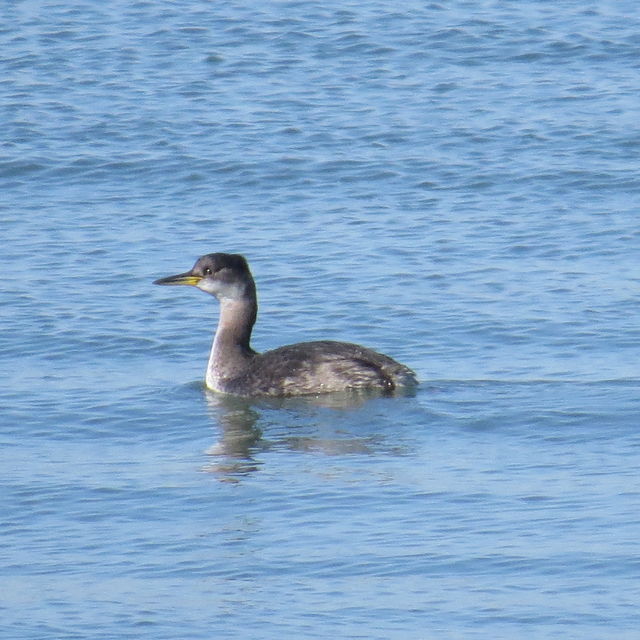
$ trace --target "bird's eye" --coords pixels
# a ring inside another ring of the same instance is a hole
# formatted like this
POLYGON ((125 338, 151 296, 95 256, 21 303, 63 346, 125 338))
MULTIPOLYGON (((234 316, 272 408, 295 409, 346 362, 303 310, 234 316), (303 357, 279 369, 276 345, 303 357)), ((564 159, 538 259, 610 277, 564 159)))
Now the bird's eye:
POLYGON ((211 267, 206 267, 203 269, 203 273, 205 276, 212 275, 213 271, 212 271, 211 267))

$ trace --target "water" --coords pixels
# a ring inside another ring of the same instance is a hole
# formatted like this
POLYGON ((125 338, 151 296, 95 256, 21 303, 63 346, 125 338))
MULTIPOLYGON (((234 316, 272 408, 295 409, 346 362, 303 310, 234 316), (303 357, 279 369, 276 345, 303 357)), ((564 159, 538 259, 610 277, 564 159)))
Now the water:
POLYGON ((639 18, 632 2, 357 2, 63 2, 22 0, 3 6, 0 157, 2 264, 0 356, 2 436, 2 637, 14 639, 198 638, 637 638, 640 600, 638 290, 639 18), (414 396, 347 404, 341 398, 248 403, 209 396, 201 384, 216 313, 215 302, 195 290, 152 287, 152 279, 186 270, 201 252, 240 251, 251 260, 262 304, 253 344, 261 350, 304 339, 345 339, 372 346, 414 367, 423 383, 414 396))

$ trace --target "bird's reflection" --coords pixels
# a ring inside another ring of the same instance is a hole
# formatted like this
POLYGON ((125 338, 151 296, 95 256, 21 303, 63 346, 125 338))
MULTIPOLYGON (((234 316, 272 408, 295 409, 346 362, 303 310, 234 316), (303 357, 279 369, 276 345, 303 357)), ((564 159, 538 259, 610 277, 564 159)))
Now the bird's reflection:
MULTIPOLYGON (((210 415, 218 430, 219 439, 205 452, 214 458, 203 470, 219 475, 225 481, 238 481, 241 476, 257 471, 262 463, 256 458, 260 453, 270 449, 285 449, 291 451, 319 453, 326 455, 338 455, 357 454, 371 455, 382 450, 388 453, 402 454, 398 446, 386 447, 380 435, 355 436, 338 427, 344 420, 345 413, 362 407, 371 400, 382 397, 380 392, 329 394, 288 398, 249 399, 215 393, 204 388, 204 393, 210 415), (269 424, 270 438, 264 438, 259 424, 269 424), (303 426, 306 433, 302 435, 295 435, 296 426, 303 426), (309 435, 308 426, 314 427, 313 434, 309 435), (281 424, 285 418, 288 424, 281 424)), ((362 422, 361 416, 354 423, 362 422)), ((414 395, 406 392, 401 395, 414 395)))
POLYGON ((254 457, 256 453, 265 447, 262 437, 262 433, 257 424, 259 414, 246 399, 216 394, 205 389, 204 392, 210 414, 219 431, 219 440, 206 450, 207 455, 216 456, 216 461, 205 466, 204 470, 212 473, 219 474, 224 479, 231 481, 239 476, 255 471, 259 468, 259 464, 254 457))

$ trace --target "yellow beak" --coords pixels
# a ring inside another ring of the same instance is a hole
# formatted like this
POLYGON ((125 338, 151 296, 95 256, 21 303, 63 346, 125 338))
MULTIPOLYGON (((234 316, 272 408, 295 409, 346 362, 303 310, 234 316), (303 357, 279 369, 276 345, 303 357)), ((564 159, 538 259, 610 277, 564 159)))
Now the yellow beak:
POLYGON ((197 285, 202 278, 202 276, 195 275, 191 272, 186 272, 186 273, 170 276, 156 280, 155 280, 153 284, 162 285, 189 285, 193 286, 197 285))

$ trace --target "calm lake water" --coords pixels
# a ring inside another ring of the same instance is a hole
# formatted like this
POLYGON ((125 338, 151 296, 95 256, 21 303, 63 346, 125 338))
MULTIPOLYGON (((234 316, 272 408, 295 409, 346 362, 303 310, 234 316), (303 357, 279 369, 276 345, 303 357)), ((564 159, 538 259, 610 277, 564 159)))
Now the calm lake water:
POLYGON ((640 629, 640 417, 639 296, 640 16, 635 2, 322 2, 88 1, 14 0, 1 8, 0 262, 0 377, 2 582, 0 636, 9 639, 279 639, 633 639, 640 629), (414 395, 355 402, 332 398, 247 402, 208 394, 201 384, 217 312, 216 301, 194 290, 153 287, 153 279, 189 269, 198 255, 215 251, 242 252, 252 265, 262 303, 253 345, 262 350, 297 341, 326 338, 358 342, 389 354, 416 369, 422 384, 414 395))

